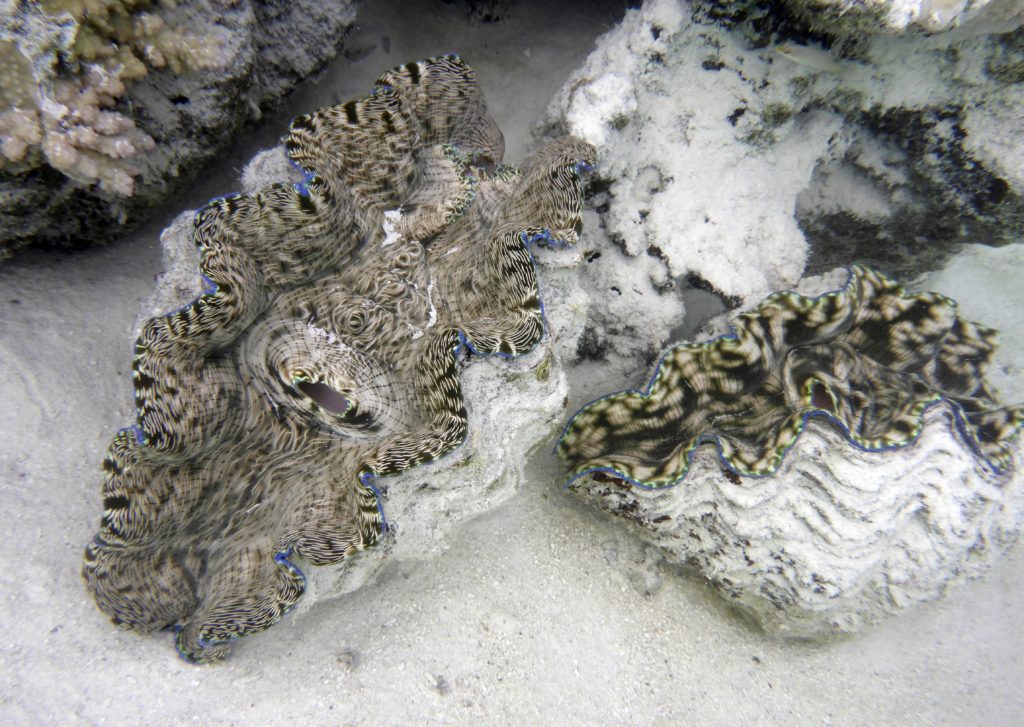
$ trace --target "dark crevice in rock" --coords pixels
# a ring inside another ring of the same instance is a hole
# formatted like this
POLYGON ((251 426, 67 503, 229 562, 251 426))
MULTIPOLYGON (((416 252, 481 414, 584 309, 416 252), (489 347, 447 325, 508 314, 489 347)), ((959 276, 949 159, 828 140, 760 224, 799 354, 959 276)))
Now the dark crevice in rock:
POLYGON ((803 44, 814 43, 830 48, 837 37, 829 31, 829 24, 816 22, 814 18, 800 17, 784 0, 697 0, 693 5, 693 21, 703 24, 715 24, 740 33, 748 40, 753 48, 763 48, 783 40, 788 40, 803 44))
POLYGON ((600 336, 595 328, 589 325, 584 328, 584 329, 577 342, 576 356, 577 362, 586 360, 597 361, 605 361, 607 354, 607 344, 600 336))
POLYGON ((687 287, 703 291, 712 295, 719 299, 726 308, 730 309, 738 307, 742 301, 739 297, 726 295, 716 288, 712 284, 696 273, 689 273, 684 278, 684 282, 687 287))
MULTIPOLYGON (((883 181, 875 186, 885 195, 890 214, 878 219, 863 219, 853 211, 840 209, 818 213, 798 212, 798 221, 812 247, 806 271, 813 274, 855 262, 871 265, 905 279, 939 267, 966 242, 1000 246, 1015 240, 1024 221, 1024 199, 1009 183, 970 155, 963 145, 966 135, 960 122, 960 109, 951 107, 923 110, 900 109, 862 113, 856 118, 867 142, 897 151, 905 159, 893 167, 903 176, 903 182, 889 187, 883 181)), ((863 172, 849 156, 839 163, 863 172)))

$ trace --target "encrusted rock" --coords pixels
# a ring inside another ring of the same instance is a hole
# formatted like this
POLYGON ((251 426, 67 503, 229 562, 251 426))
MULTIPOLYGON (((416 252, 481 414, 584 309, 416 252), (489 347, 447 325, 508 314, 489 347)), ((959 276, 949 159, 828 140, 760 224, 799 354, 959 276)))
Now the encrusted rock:
POLYGON ((917 30, 933 33, 959 28, 972 33, 1009 33, 1024 24, 1024 8, 1018 0, 784 0, 793 11, 804 16, 809 23, 828 28, 837 33, 900 33, 917 30))
POLYGON ((599 162, 590 228, 608 240, 590 234, 586 272, 594 292, 589 324, 618 352, 633 351, 639 363, 683 317, 681 311, 692 291, 711 292, 728 307, 753 303, 770 291, 793 286, 802 275, 862 261, 905 279, 936 269, 965 242, 999 245, 1014 241, 1024 220, 1024 85, 1018 82, 1024 61, 1018 33, 992 36, 959 33, 859 36, 841 42, 761 6, 755 19, 723 21, 718 3, 650 0, 602 38, 585 64, 573 74, 549 109, 546 129, 572 132, 598 146, 599 162))
POLYGON ((0 94, 0 259, 31 242, 77 246, 109 238, 138 221, 144 211, 192 179, 241 127, 279 99, 293 85, 332 58, 355 15, 349 0, 283 2, 276 0, 190 0, 178 3, 84 0, 48 0, 37 3, 0 1, 0 61, 3 90, 0 94))

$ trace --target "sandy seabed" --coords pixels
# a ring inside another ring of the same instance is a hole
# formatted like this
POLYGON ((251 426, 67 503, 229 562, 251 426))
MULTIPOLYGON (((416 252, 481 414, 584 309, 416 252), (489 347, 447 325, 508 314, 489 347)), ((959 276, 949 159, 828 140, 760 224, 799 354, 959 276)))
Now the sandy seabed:
POLYGON ((545 451, 535 457, 518 496, 458 530, 447 551, 433 560, 390 562, 376 583, 294 614, 264 634, 241 640, 226 663, 197 668, 177 658, 169 634, 145 636, 119 631, 96 609, 79 576, 82 548, 94 533, 100 513, 100 462, 114 432, 131 421, 130 328, 161 267, 158 233, 177 212, 238 187, 238 171, 257 149, 274 145, 293 114, 364 94, 380 70, 402 62, 456 50, 476 69, 493 114, 507 135, 509 160, 524 160, 531 144, 530 129, 560 85, 590 51, 594 38, 622 17, 622 3, 591 4, 587 13, 521 1, 510 18, 496 24, 471 23, 460 4, 365 2, 346 48, 358 61, 339 58, 321 78, 299 90, 184 197, 174 201, 134 235, 106 247, 75 254, 28 254, 0 270, 0 504, 10 526, 0 567, 0 721, 4 724, 482 724, 1024 724, 1024 553, 1016 546, 985 578, 954 588, 947 596, 851 638, 824 645, 774 640, 741 620, 701 581, 666 565, 620 526, 569 498, 560 490, 561 466, 545 451))

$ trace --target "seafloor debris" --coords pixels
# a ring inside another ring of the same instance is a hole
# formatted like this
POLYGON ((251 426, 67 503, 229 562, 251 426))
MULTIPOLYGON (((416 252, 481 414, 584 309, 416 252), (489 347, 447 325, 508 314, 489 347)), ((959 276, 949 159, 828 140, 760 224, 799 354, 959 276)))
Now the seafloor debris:
POLYGON ((404 65, 382 75, 369 97, 296 118, 285 144, 291 157, 306 173, 301 184, 274 184, 252 195, 231 195, 213 200, 195 216, 195 234, 208 291, 184 308, 148 321, 137 341, 133 374, 138 421, 117 435, 104 462, 104 512, 99 533, 86 550, 84 575, 100 606, 117 624, 142 630, 174 628, 181 655, 199 661, 224 656, 232 639, 270 627, 302 594, 305 581, 291 556, 317 564, 333 564, 378 541, 386 525, 373 480, 440 457, 460 444, 466 436, 466 414, 459 377, 459 350, 515 356, 532 348, 543 335, 542 309, 528 243, 539 238, 576 242, 582 210, 581 170, 593 160, 594 148, 569 136, 549 143, 523 172, 501 163, 505 142, 488 112, 471 68, 454 55, 404 65))

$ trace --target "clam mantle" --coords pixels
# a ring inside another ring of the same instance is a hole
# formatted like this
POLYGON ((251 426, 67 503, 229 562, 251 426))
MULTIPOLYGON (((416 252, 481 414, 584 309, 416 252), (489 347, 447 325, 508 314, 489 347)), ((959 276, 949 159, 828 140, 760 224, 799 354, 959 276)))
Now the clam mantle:
POLYGON ((104 511, 99 531, 85 553, 84 576, 101 609, 119 625, 140 630, 174 629, 180 654, 197 662, 226 655, 231 640, 270 627, 301 597, 306 582, 293 557, 318 565, 336 563, 377 542, 387 527, 376 480, 443 457, 467 437, 467 415, 459 374, 465 353, 516 356, 534 348, 545 328, 529 243, 539 239, 575 243, 581 225, 582 171, 594 160, 593 148, 569 136, 546 145, 523 172, 503 163, 504 137, 489 114, 471 68, 454 55, 399 66, 381 76, 369 97, 295 118, 286 141, 287 153, 303 172, 303 181, 215 199, 197 214, 193 228, 206 290, 195 302, 147 321, 137 341, 133 372, 137 422, 116 436, 104 461, 104 511))
POLYGON ((845 287, 812 298, 790 291, 775 294, 735 320, 733 333, 706 342, 680 344, 664 354, 647 389, 605 396, 581 409, 568 424, 556 451, 572 466, 571 489, 599 507, 639 525, 644 536, 662 548, 672 560, 695 566, 726 596, 772 630, 802 638, 854 630, 919 601, 935 598, 958 574, 979 572, 992 556, 1014 541, 1022 523, 1019 428, 1024 420, 1024 406, 999 406, 983 379, 993 351, 995 331, 960 318, 954 301, 935 293, 907 294, 899 284, 868 268, 853 267, 845 287))

